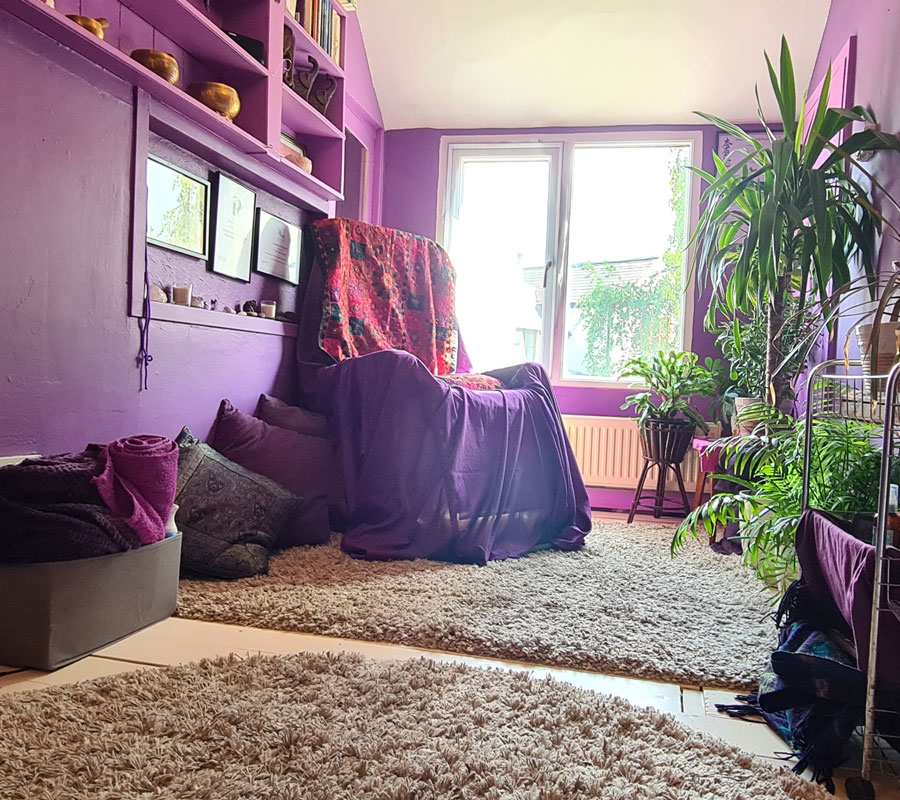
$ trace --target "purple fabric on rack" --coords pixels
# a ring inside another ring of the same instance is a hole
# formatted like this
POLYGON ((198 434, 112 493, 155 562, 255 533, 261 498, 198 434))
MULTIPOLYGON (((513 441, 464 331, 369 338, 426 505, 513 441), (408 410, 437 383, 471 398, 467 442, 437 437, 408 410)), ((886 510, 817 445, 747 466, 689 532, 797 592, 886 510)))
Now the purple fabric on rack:
POLYGON ((498 392, 474 392, 439 380, 415 357, 402 351, 388 350, 345 360, 337 365, 306 369, 308 393, 318 410, 330 414, 338 440, 347 493, 349 524, 341 546, 349 554, 370 559, 426 558, 482 564, 492 559, 517 557, 542 548, 579 549, 591 527, 589 501, 545 371, 539 364, 526 364, 492 373, 509 388, 498 392))
POLYGON ((111 511, 124 518, 144 545, 165 539, 165 527, 172 510, 176 491, 179 451, 175 442, 164 437, 148 435, 138 435, 117 440, 102 448, 100 456, 102 471, 93 481, 102 500, 111 511))
MULTIPOLYGON (((831 612, 833 624, 840 627, 842 622, 851 629, 856 651, 859 670, 867 671, 875 569, 875 547, 857 539, 843 529, 837 520, 819 511, 807 510, 801 518, 796 535, 796 547, 802 578, 811 593, 821 604, 821 612, 826 616, 831 612)), ((881 688, 900 691, 900 610, 900 589, 886 590, 884 600, 889 609, 881 614, 878 663, 878 681, 881 688)), ((883 576, 892 583, 900 585, 900 561, 893 561, 883 576)), ((886 554, 892 559, 900 559, 900 550, 889 546, 886 554)))

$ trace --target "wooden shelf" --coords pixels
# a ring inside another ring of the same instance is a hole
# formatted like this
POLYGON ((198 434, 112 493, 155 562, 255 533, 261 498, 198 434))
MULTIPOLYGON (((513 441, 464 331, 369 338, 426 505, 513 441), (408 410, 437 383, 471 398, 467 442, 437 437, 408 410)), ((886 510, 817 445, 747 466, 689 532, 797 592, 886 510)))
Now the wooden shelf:
MULTIPOLYGON (((285 24, 294 32, 297 50, 314 57, 319 64, 320 70, 342 80, 345 76, 344 70, 332 60, 328 53, 318 44, 305 28, 285 11, 285 24)), ((342 49, 346 46, 342 40, 342 49)))
POLYGON ((313 175, 305 172, 282 156, 277 158, 272 154, 271 159, 276 169, 282 174, 298 182, 310 182, 318 189, 320 193, 326 193, 330 199, 337 200, 343 200, 343 194, 336 188, 332 187, 313 175))
POLYGON ((228 121, 178 88, 164 80, 116 48, 95 36, 39 0, 0 0, 0 6, 77 53, 122 79, 146 91, 154 98, 194 122, 202 126, 218 137, 249 154, 260 154, 266 151, 264 144, 235 124, 228 121))
POLYGON ((192 55, 205 62, 263 77, 268 77, 268 69, 227 36, 217 25, 199 10, 184 0, 120 0, 121 4, 131 10, 192 55))
POLYGON ((344 139, 344 133, 340 130, 329 120, 316 110, 285 84, 282 84, 282 121, 285 126, 298 135, 306 135, 338 139, 344 139))
POLYGON ((296 324, 277 320, 255 317, 248 317, 168 303, 153 302, 150 307, 152 320, 247 331, 285 337, 296 337, 298 328, 296 324))

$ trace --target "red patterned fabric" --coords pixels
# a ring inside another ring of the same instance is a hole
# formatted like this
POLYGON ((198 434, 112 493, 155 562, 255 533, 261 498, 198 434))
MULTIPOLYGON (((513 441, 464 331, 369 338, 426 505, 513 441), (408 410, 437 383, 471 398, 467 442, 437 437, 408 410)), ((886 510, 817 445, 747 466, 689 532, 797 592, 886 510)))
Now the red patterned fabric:
POLYGON ((500 381, 492 376, 483 374, 469 373, 455 373, 447 375, 440 376, 442 380, 450 384, 474 390, 483 391, 498 390, 504 388, 504 384, 500 381))
POLYGON ((343 219, 328 219, 314 223, 313 230, 319 256, 325 275, 325 288, 319 337, 319 347, 338 361, 389 349, 404 350, 420 359, 434 375, 446 376, 455 370, 457 340, 454 314, 455 272, 445 251, 433 241, 408 233, 343 219))

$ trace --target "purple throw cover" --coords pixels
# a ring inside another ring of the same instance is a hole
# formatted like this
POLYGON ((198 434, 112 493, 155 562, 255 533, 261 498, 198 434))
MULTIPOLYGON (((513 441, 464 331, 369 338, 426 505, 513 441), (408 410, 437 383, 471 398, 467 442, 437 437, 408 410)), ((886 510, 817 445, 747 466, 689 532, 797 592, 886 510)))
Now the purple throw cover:
MULTIPOLYGON (((858 668, 865 672, 868 667, 868 655, 875 570, 875 548, 846 532, 835 519, 819 511, 808 510, 802 515, 796 536, 796 547, 802 578, 812 595, 820 602, 823 613, 831 612, 833 625, 850 628, 855 646, 858 668)), ((900 597, 895 587, 885 594, 890 610, 881 614, 878 663, 878 680, 882 688, 900 691, 900 673, 897 668, 900 658, 900 597)), ((900 584, 900 562, 892 561, 884 577, 894 584, 900 584)), ((900 550, 889 546, 887 550, 890 559, 900 559, 900 550)))
POLYGON ((63 454, 27 460, 19 464, 0 468, 0 562, 28 563, 58 561, 102 556, 133 549, 142 546, 138 536, 127 524, 104 505, 92 480, 102 471, 99 462, 100 447, 91 446, 82 453, 63 454))
POLYGON ((165 539, 165 527, 173 507, 177 483, 179 450, 174 441, 164 437, 149 435, 139 435, 119 439, 102 448, 100 452, 101 473, 92 480, 103 502, 112 512, 125 520, 128 525, 138 536, 143 544, 150 544, 165 539))
POLYGON ((589 501, 545 371, 539 364, 525 364, 492 373, 508 388, 498 392, 479 392, 451 385, 435 377, 415 356, 394 349, 344 360, 337 365, 315 368, 308 375, 307 395, 319 410, 328 409, 338 440, 348 504, 348 526, 341 547, 354 556, 377 560, 422 558, 484 564, 489 560, 517 557, 542 549, 578 550, 591 526, 589 501))

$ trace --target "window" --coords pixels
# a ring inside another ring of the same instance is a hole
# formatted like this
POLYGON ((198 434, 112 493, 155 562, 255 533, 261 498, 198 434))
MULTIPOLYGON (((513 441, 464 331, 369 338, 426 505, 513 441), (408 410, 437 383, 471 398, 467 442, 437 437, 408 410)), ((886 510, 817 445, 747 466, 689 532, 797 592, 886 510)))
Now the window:
POLYGON ((548 261, 555 259, 561 147, 508 147, 454 148, 445 246, 457 271, 456 311, 465 346, 476 372, 526 361, 545 361, 543 344, 549 337, 544 287, 548 261))
POLYGON ((555 382, 616 382, 626 360, 662 349, 689 348, 692 304, 687 286, 685 249, 690 223, 696 219, 696 182, 687 168, 699 153, 699 134, 672 136, 653 134, 628 137, 571 135, 552 142, 446 143, 446 186, 442 238, 458 274, 457 311, 461 333, 475 369, 481 371, 529 360, 544 362, 555 382))

